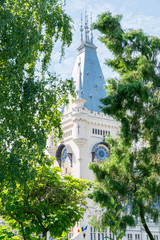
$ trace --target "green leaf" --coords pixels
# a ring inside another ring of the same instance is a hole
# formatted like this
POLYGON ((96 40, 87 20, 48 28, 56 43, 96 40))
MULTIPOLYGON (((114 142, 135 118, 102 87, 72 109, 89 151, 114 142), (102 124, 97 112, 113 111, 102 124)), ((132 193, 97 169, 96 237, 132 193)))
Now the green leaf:
POLYGON ((115 198, 111 197, 111 202, 113 206, 114 204, 114 199, 115 198))

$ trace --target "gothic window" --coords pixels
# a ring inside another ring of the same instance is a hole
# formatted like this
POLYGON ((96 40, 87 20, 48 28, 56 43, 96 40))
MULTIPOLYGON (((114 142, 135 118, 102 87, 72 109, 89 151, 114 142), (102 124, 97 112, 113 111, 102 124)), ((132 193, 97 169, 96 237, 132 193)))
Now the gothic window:
POLYGON ((67 166, 67 170, 68 169, 67 165, 68 166, 72 167, 72 151, 70 147, 70 146, 62 144, 58 147, 58 150, 56 152, 56 158, 58 162, 60 167, 63 168, 61 167, 66 168, 67 166))
POLYGON ((104 240, 104 233, 102 231, 101 236, 101 240, 104 240))
POLYGON ((90 227, 90 240, 93 240, 93 234, 92 229, 94 228, 90 227))
POLYGON ((94 227, 90 227, 90 240, 96 240, 96 229, 94 227))
POLYGON ((66 147, 64 147, 61 153, 61 162, 64 163, 67 161, 68 156, 68 152, 66 147))
POLYGON ((94 236, 93 240, 96 240, 96 229, 94 228, 93 227, 94 231, 94 236))
POLYGON ((154 235, 154 240, 158 240, 158 235, 154 235))
POLYGON ((102 136, 110 135, 110 131, 106 130, 108 131, 99 129, 92 128, 92 134, 99 135, 104 135, 102 136))
POLYGON ((105 236, 105 238, 106 240, 108 236, 107 235, 107 229, 105 229, 105 234, 104 232, 105 236))
POLYGON ((140 240, 140 234, 135 234, 135 240, 140 240))
MULTIPOLYGON (((103 230, 101 229, 100 228, 97 232, 95 228, 91 227, 90 228, 90 240, 104 240, 109 238, 109 235, 107 235, 107 229, 103 230)), ((114 234, 112 234, 111 230, 110 232, 110 237, 111 235, 113 240, 114 238, 114 234)))
POLYGON ((98 240, 100 240, 100 230, 98 230, 98 240))
POLYGON ((127 240, 133 240, 132 235, 133 234, 127 234, 127 240))

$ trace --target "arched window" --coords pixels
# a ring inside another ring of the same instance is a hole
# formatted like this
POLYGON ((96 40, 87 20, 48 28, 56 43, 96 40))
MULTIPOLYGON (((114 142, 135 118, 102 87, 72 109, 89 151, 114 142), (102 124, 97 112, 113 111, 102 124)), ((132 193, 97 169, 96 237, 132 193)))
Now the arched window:
POLYGON ((96 161, 99 162, 105 161, 109 156, 109 148, 107 143, 105 142, 100 142, 96 144, 95 144, 92 149, 92 162, 96 161))
POLYGON ((68 159, 70 160, 70 164, 72 168, 72 150, 70 146, 68 145, 60 144, 60 146, 58 148, 56 152, 56 158, 58 162, 60 167, 62 167, 62 166, 68 159))

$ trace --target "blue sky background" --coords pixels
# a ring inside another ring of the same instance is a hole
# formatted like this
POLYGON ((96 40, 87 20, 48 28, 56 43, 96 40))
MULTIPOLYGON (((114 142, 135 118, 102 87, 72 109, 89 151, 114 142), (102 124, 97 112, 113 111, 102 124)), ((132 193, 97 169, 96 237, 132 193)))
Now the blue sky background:
MULTIPOLYGON (((60 64, 59 62, 60 56, 59 52, 60 46, 58 42, 55 46, 52 56, 52 60, 51 64, 50 69, 53 73, 55 72, 60 75, 64 78, 71 78, 75 60, 77 55, 77 49, 80 44, 80 31, 79 31, 81 23, 81 12, 83 15, 83 20, 86 9, 89 16, 92 11, 92 16, 93 22, 96 21, 98 14, 100 14, 107 11, 111 11, 113 15, 118 14, 123 14, 122 25, 124 29, 132 28, 137 29, 142 28, 145 33, 156 36, 160 37, 160 0, 66 0, 66 4, 65 9, 66 9, 66 13, 70 15, 74 22, 73 41, 70 47, 65 49, 65 56, 60 64)), ((104 64, 105 59, 111 57, 110 52, 106 48, 98 39, 101 34, 97 31, 93 31, 94 37, 94 44, 98 47, 97 51, 99 59, 105 79, 107 79, 115 74, 104 64)), ((89 18, 90 21, 90 15, 89 18)))

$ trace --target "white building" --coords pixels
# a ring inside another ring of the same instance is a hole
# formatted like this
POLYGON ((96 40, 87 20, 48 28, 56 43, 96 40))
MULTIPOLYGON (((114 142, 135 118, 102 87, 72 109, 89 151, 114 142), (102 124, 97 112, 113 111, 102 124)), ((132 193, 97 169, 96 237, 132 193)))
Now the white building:
MULTIPOLYGON (((91 38, 89 38, 89 32, 86 20, 85 27, 85 32, 83 38, 83 29, 81 25, 81 44, 78 49, 78 53, 74 68, 72 77, 74 82, 77 96, 73 103, 71 101, 68 108, 63 108, 62 127, 64 134, 62 142, 58 144, 58 149, 54 146, 52 134, 48 140, 48 151, 51 155, 56 156, 58 163, 62 170, 62 174, 70 174, 77 178, 82 178, 89 179, 93 181, 94 177, 92 171, 88 169, 89 164, 94 161, 101 161, 107 158, 108 152, 107 144, 104 141, 104 137, 108 134, 115 138, 120 129, 120 123, 116 121, 111 117, 103 114, 100 110, 99 106, 100 104, 99 99, 106 95, 106 91, 104 88, 105 83, 103 75, 96 52, 96 47, 93 43, 93 36, 91 30, 91 38)), ((109 236, 113 236, 108 229, 104 232, 96 232, 95 229, 89 226, 90 219, 93 214, 100 214, 100 212, 92 202, 88 202, 88 209, 83 219, 80 221, 79 226, 75 227, 72 235, 72 239, 81 240, 79 239, 94 240, 104 240, 106 235, 109 236), (87 230, 86 230, 78 234, 78 228, 83 227, 84 229, 87 225, 87 230)), ((140 223, 134 228, 128 228, 126 235, 123 239, 132 240, 146 240, 147 236, 140 223)), ((156 240, 160 239, 160 226, 150 223, 151 228, 156 240)))

